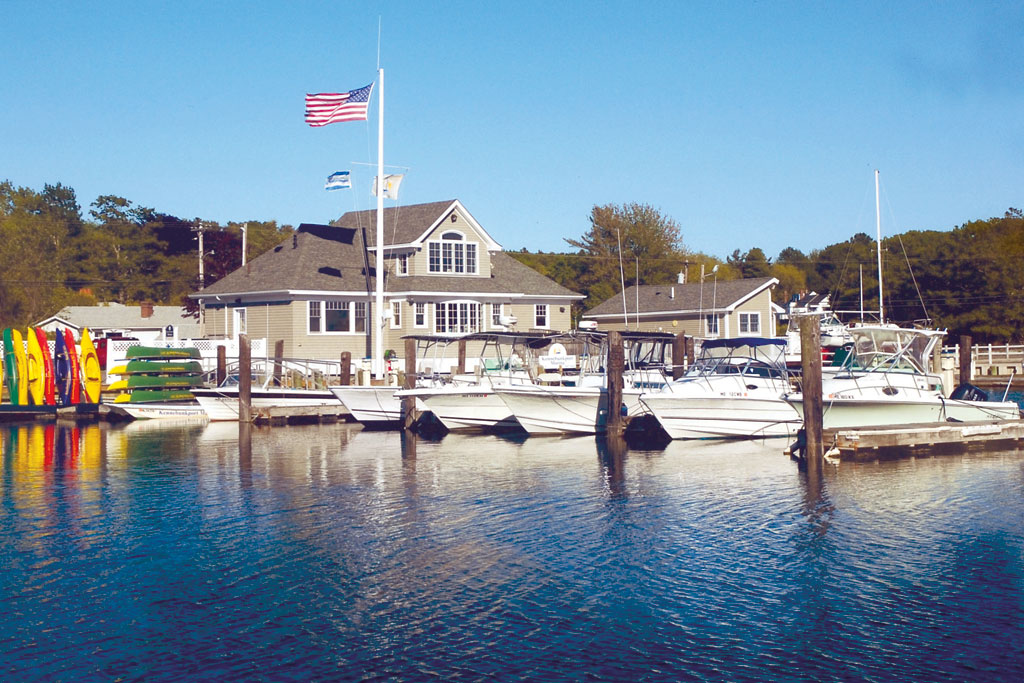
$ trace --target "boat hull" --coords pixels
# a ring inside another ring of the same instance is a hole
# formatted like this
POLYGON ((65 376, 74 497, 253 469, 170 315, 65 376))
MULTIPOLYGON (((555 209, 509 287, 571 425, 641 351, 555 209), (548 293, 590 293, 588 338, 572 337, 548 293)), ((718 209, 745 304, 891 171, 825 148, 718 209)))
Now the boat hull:
POLYGON ((795 435, 801 425, 801 421, 795 409, 779 397, 772 398, 736 397, 702 397, 680 396, 667 393, 663 394, 646 394, 640 399, 652 413, 669 436, 674 439, 740 438, 786 437, 795 435))
MULTIPOLYGON (((585 435, 606 432, 608 407, 606 387, 594 387, 566 388, 560 387, 534 387, 526 389, 504 388, 496 391, 522 428, 531 434, 585 435)), ((630 418, 644 412, 639 400, 640 390, 623 389, 623 403, 630 418)))
POLYGON ((435 392, 422 396, 422 402, 448 430, 457 431, 517 430, 522 428, 498 393, 477 387, 435 392))
MULTIPOLYGON (((823 401, 823 428, 845 428, 953 421, 970 422, 976 421, 1020 419, 1020 410, 1016 403, 1006 402, 967 401, 935 398, 931 400, 923 398, 911 400, 860 399, 834 399, 823 401)), ((803 400, 798 397, 790 397, 790 402, 803 419, 803 400)))
POLYGON ((182 419, 207 420, 208 416, 204 408, 197 402, 169 402, 167 403, 119 404, 117 407, 136 419, 182 419))
MULTIPOLYGON (((332 392, 324 390, 286 389, 274 388, 251 388, 250 400, 252 411, 275 408, 336 407, 340 415, 343 411, 343 407, 332 392)), ((237 421, 239 416, 237 387, 221 387, 210 389, 195 389, 191 392, 202 407, 211 421, 237 421)))
MULTIPOLYGON (((349 412, 355 420, 365 425, 387 428, 398 428, 401 420, 401 399, 395 396, 398 387, 390 386, 377 387, 373 386, 334 386, 329 389, 349 412)), ((426 411, 427 407, 421 400, 417 399, 417 410, 426 411)))

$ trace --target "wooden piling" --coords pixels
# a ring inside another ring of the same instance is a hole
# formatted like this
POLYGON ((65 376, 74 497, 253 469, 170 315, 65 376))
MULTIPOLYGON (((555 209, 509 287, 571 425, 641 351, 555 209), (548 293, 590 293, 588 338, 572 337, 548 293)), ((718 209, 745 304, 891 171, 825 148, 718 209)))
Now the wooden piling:
POLYGON ((607 387, 607 402, 606 433, 614 438, 623 436, 625 426, 625 418, 621 415, 624 366, 624 350, 621 332, 614 330, 608 332, 608 359, 606 371, 607 387))
POLYGON ((281 380, 283 368, 284 346, 284 340, 275 340, 274 355, 273 386, 282 386, 282 381, 281 380))
POLYGON ((351 352, 345 351, 340 354, 340 368, 339 385, 346 386, 350 385, 351 379, 351 352))
POLYGON ((238 414, 240 423, 248 423, 252 421, 251 391, 252 377, 251 348, 249 337, 242 333, 239 337, 239 406, 238 414))
POLYGON ((458 359, 457 363, 456 374, 465 374, 466 370, 466 339, 458 339, 458 359))
POLYGON ((223 345, 217 345, 217 360, 215 384, 219 386, 224 382, 227 376, 226 347, 223 345))
POLYGON ((687 337, 683 332, 677 334, 672 346, 672 380, 679 379, 685 372, 687 364, 687 337))
POLYGON ((972 372, 972 337, 969 335, 961 335, 959 342, 959 384, 963 384, 970 383, 972 372))
MULTIPOLYGON (((404 389, 413 389, 416 385, 416 339, 406 339, 404 352, 405 356, 404 389)), ((416 413, 416 398, 407 396, 402 398, 401 406, 402 416, 402 430, 407 431, 411 429, 418 417, 416 413)))
POLYGON ((822 360, 820 344, 820 328, 817 315, 803 315, 799 325, 801 340, 802 385, 805 441, 804 452, 804 461, 810 466, 821 467, 823 458, 823 447, 822 360))

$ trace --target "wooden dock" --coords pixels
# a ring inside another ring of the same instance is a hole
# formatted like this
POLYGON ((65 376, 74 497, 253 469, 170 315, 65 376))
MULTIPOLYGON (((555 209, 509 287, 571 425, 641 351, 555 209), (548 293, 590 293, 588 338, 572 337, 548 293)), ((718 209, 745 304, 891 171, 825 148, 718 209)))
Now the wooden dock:
POLYGON ((253 408, 251 418, 253 423, 268 425, 281 425, 301 423, 326 423, 350 419, 350 413, 339 400, 337 407, 333 405, 311 406, 289 406, 253 408))
POLYGON ((948 422, 850 428, 827 429, 822 432, 827 457, 837 457, 841 460, 863 461, 886 460, 942 454, 954 454, 973 451, 1017 449, 1024 445, 1024 420, 994 420, 978 422, 948 422))

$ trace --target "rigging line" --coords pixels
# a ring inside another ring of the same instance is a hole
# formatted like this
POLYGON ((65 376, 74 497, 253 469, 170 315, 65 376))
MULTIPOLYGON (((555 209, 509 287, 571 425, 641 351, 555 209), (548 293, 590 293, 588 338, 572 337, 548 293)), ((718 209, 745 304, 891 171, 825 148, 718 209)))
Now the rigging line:
POLYGON ((906 250, 903 244, 901 236, 897 235, 901 248, 903 251, 908 267, 909 272, 922 307, 925 318, 929 317, 926 306, 911 265, 907 255, 906 250))

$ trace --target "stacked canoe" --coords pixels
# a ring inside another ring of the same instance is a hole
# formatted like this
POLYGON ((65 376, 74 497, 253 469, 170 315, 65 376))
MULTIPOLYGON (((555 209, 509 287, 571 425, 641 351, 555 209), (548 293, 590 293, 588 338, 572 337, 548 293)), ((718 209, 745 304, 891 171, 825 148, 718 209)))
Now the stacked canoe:
POLYGON ((145 403, 189 402, 195 400, 189 389, 203 385, 201 358, 199 350, 193 347, 181 348, 170 348, 136 346, 126 349, 126 363, 110 369, 107 374, 121 376, 121 379, 110 384, 106 391, 115 392, 114 404, 130 403, 134 404, 145 403))

